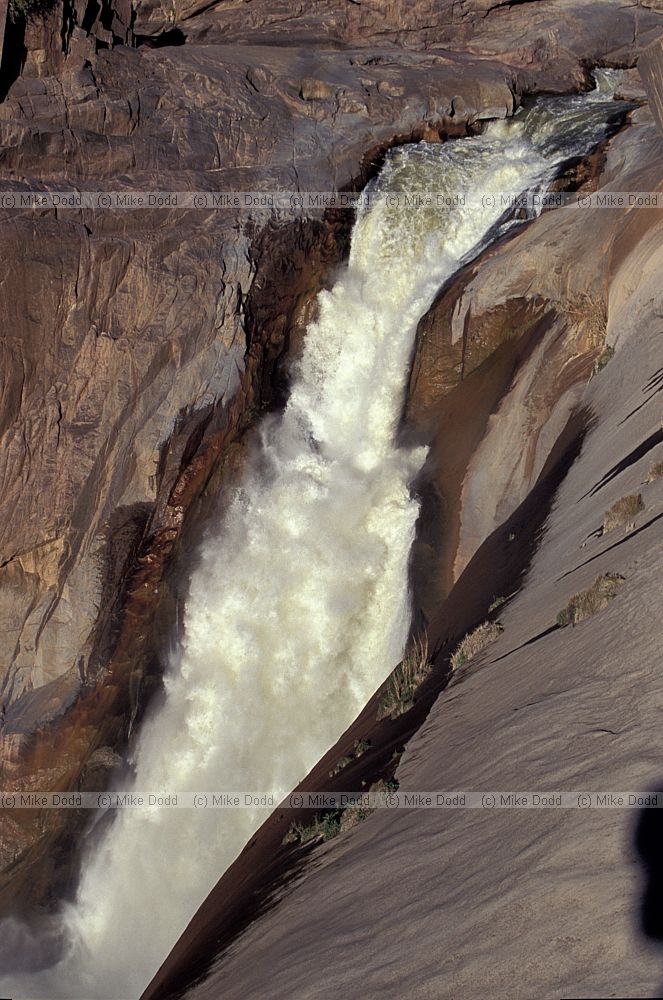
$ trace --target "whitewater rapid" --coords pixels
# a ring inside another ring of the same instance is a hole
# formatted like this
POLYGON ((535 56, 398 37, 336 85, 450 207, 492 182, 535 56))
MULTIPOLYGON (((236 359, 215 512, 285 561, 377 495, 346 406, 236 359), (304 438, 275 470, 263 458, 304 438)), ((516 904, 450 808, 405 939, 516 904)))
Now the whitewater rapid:
MULTIPOLYGON (((392 151, 372 189, 386 195, 411 190, 440 192, 443 197, 422 210, 385 198, 360 211, 353 233, 350 258, 331 291, 321 292, 285 412, 263 423, 260 446, 213 537, 204 542, 186 605, 183 640, 165 675, 166 699, 145 723, 134 756, 136 790, 145 793, 264 792, 283 798, 338 738, 402 656, 409 628, 408 560, 419 508, 409 486, 425 459, 425 450, 397 447, 396 435, 417 325, 443 283, 491 238, 503 212, 499 199, 475 197, 544 188, 561 161, 594 145, 603 133, 608 104, 594 97, 566 99, 491 125, 479 136, 438 145, 415 144, 392 151)), ((100 844, 86 860, 76 903, 62 911, 59 924, 68 941, 60 963, 44 972, 2 980, 15 997, 138 998, 203 899, 266 815, 263 810, 120 810, 100 844)))

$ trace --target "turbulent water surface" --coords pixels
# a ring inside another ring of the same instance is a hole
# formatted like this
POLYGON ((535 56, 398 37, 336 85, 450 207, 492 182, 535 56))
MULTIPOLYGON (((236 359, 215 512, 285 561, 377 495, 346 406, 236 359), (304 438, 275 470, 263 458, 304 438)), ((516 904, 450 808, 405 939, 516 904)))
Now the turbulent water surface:
MULTIPOLYGON (((441 284, 494 234, 503 211, 498 199, 478 205, 475 196, 543 189, 560 162, 598 142, 614 104, 599 94, 552 101, 487 128, 483 135, 440 145, 415 144, 395 150, 387 159, 376 185, 381 192, 435 191, 445 195, 424 210, 380 200, 361 212, 354 228, 350 260, 331 291, 320 293, 318 320, 310 326, 294 386, 284 414, 264 422, 261 451, 234 498, 215 539, 204 545, 187 601, 184 640, 167 673, 165 702, 145 725, 135 755, 136 791, 161 793, 249 790, 285 795, 337 739, 402 655, 410 623, 407 564, 419 507, 408 486, 424 460, 424 451, 398 449, 395 437, 416 327, 441 284)), ((261 811, 121 810, 101 844, 86 862, 77 900, 59 919, 68 944, 59 965, 28 978, 10 977, 3 986, 16 996, 138 997, 199 904, 266 814, 261 811)))

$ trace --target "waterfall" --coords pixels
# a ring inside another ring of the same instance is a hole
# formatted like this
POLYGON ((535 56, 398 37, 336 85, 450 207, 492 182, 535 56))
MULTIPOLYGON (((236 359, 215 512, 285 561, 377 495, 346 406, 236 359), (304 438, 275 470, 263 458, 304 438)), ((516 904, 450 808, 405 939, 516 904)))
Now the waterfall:
MULTIPOLYGON (((400 199, 380 198, 358 211, 349 260, 332 289, 319 294, 317 319, 310 325, 285 412, 263 421, 258 448, 222 520, 202 547, 186 605, 183 641, 165 676, 166 699, 143 725, 135 752, 135 789, 147 793, 260 790, 281 797, 288 793, 344 731, 402 656, 409 629, 408 561, 419 507, 409 485, 425 459, 425 449, 398 448, 396 437, 417 325, 442 284, 498 232, 504 211, 498 199, 478 196, 541 189, 565 159, 596 144, 614 107, 608 94, 553 100, 488 126, 482 135, 436 145, 414 144, 391 151, 371 190, 386 196, 410 190, 439 192, 431 207, 414 208, 400 199)), ((15 996, 137 998, 213 885, 266 815, 260 810, 153 809, 121 810, 85 863, 76 901, 58 916, 67 944, 60 963, 45 971, 5 978, 3 988, 15 996)))

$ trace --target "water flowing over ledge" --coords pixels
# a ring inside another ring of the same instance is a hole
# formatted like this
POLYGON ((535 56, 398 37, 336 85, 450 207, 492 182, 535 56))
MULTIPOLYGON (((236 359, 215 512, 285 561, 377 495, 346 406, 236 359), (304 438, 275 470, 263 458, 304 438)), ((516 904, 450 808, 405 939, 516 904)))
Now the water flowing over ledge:
MULTIPOLYGON (((375 183, 381 191, 441 190, 449 195, 433 208, 391 207, 386 198, 360 213, 355 226, 349 262, 331 291, 320 295, 318 319, 310 328, 285 413, 264 421, 260 448, 215 535, 204 543, 187 604, 184 640, 165 677, 166 700, 145 724, 135 754, 135 788, 159 794, 251 788, 282 796, 297 783, 345 729, 402 655, 410 624, 407 566, 419 507, 408 486, 425 459, 425 449, 397 449, 395 439, 416 328, 441 285, 465 262, 516 220, 502 217, 499 201, 487 197, 478 211, 472 194, 543 190, 564 160, 592 148, 602 136, 614 108, 606 76, 592 95, 543 102, 507 121, 490 124, 483 135, 439 145, 417 144, 393 151, 375 183), (455 195, 468 195, 466 207, 455 195)), ((265 815, 261 810, 193 813, 157 809, 120 812, 85 866, 76 904, 63 912, 60 926, 68 942, 61 964, 11 985, 35 997, 137 997, 215 880, 232 861, 265 815)))

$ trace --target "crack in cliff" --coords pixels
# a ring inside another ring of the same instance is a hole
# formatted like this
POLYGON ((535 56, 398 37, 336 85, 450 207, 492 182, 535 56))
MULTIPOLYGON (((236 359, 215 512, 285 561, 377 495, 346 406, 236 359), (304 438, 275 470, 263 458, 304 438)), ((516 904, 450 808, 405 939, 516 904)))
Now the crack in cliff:
POLYGON ((180 46, 185 45, 187 37, 180 27, 174 27, 153 35, 134 35, 134 43, 136 47, 145 46, 152 48, 156 48, 180 46))
POLYGON ((619 475, 642 458, 658 444, 663 441, 663 429, 659 429, 651 434, 626 456, 617 463, 593 486, 576 501, 578 503, 589 496, 593 496, 619 475))
POLYGON ((576 572, 580 569, 605 555, 616 548, 630 541, 638 535, 647 530, 654 524, 658 522, 663 517, 663 513, 660 513, 639 527, 628 532, 623 538, 607 547, 557 578, 557 582, 576 572))
POLYGON ((509 9, 518 6, 523 6, 531 4, 538 4, 541 0, 500 0, 500 1, 487 8, 483 14, 483 18, 487 18, 494 10, 509 9))
POLYGON ((4 101, 12 85, 20 76, 27 57, 27 49, 25 43, 25 33, 26 23, 24 19, 14 20, 7 18, 4 32, 4 36, 0 61, 0 101, 4 101))

